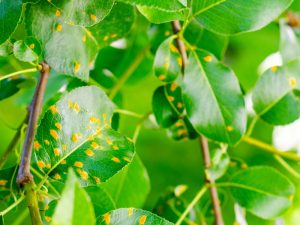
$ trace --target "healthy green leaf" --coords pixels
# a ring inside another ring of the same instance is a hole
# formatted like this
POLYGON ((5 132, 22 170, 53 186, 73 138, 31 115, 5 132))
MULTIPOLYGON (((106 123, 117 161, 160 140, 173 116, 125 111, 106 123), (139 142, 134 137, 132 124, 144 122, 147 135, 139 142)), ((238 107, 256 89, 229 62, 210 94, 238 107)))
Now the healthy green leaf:
POLYGON ((152 1, 146 0, 119 0, 117 1, 123 2, 134 5, 139 6, 144 6, 156 9, 159 9, 163 11, 179 11, 183 9, 184 7, 184 6, 180 1, 176 0, 169 0, 165 1, 157 0, 150 0, 152 1))
POLYGON ((116 204, 113 200, 111 196, 109 194, 105 189, 99 186, 90 186, 83 189, 86 191, 90 198, 94 207, 95 215, 101 215, 109 211, 116 209, 116 204))
POLYGON ((93 36, 94 39, 98 42, 98 46, 102 48, 102 47, 106 46, 115 41, 127 35, 130 31, 134 23, 135 19, 135 11, 133 7, 129 5, 121 3, 116 3, 110 13, 102 22, 95 25, 89 28, 89 30, 93 36))
POLYGON ((98 23, 104 19, 109 13, 113 6, 115 0, 91 0, 87 1, 75 0, 52 0, 51 3, 58 7, 58 10, 56 11, 57 15, 61 15, 65 18, 66 22, 87 27, 94 25, 98 23))
POLYGON ((114 210, 110 212, 105 214, 97 219, 97 225, 130 225, 134 224, 147 225, 152 225, 156 224, 163 225, 173 225, 173 223, 169 222, 166 220, 156 215, 144 210, 131 208, 122 208, 120 209, 114 210))
POLYGON ((26 25, 28 32, 36 38, 41 44, 42 48, 44 51, 45 59, 56 72, 71 75, 79 78, 87 81, 89 73, 89 67, 97 52, 97 46, 94 41, 94 38, 90 36, 88 31, 81 27, 66 23, 61 15, 57 13, 57 9, 47 1, 41 1, 37 4, 28 5, 26 11, 26 25))
POLYGON ((192 3, 192 10, 194 15, 199 23, 209 30, 217 33, 228 34, 232 34, 244 32, 257 30, 265 26, 271 22, 279 16, 292 2, 292 0, 250 0, 246 1, 242 0, 213 0, 197 1, 193 0, 192 3))
POLYGON ((20 89, 20 84, 25 81, 25 79, 21 77, 20 78, 12 79, 5 79, 0 81, 0 91, 1 89, 0 96, 0 101, 5 99, 17 93, 20 89))
POLYGON ((134 146, 132 142, 122 135, 110 127, 114 106, 102 90, 93 86, 86 86, 74 90, 62 98, 45 113, 37 130, 34 145, 34 153, 38 166, 43 172, 48 174, 53 178, 61 181, 65 180, 68 167, 73 167, 80 178, 81 184, 85 186, 94 185, 106 180, 115 174, 132 160, 134 152, 134 146))
POLYGON ((73 170, 70 169, 68 173, 68 178, 64 189, 61 198, 57 204, 52 220, 51 225, 91 225, 96 223, 96 220, 91 200, 84 190, 80 187, 80 183, 79 183, 73 170))
POLYGON ((38 41, 32 37, 29 37, 24 40, 15 41, 13 49, 15 57, 20 60, 26 62, 30 62, 37 61, 41 53, 41 49, 40 45, 38 41))
POLYGON ((171 82, 173 81, 181 74, 182 60, 181 56, 177 48, 173 43, 175 38, 174 36, 171 36, 163 42, 157 50, 154 61, 154 68, 156 77, 160 80, 166 82, 171 82))
POLYGON ((146 170, 142 162, 136 154, 131 163, 125 167, 117 174, 109 180, 100 186, 107 191, 111 196, 115 203, 117 208, 124 207, 141 207, 143 206, 148 195, 150 191, 150 183, 148 175, 146 170))
POLYGON ((22 9, 22 0, 13 0, 15 1, 7 0, 1 0, 0 3, 0 10, 1 8, 0 15, 0 45, 9 39, 9 38, 15 30, 19 21, 21 15, 22 9))
POLYGON ((260 167, 254 167, 241 171, 234 176, 232 178, 230 182, 230 188, 233 196, 238 203, 240 205, 259 217, 266 219, 270 219, 275 218, 282 214, 292 203, 293 196, 295 193, 295 188, 293 184, 284 176, 274 169, 270 167, 258 166, 260 167))
MULTIPOLYGON (((262 119, 269 123, 277 125, 287 124, 299 118, 300 114, 300 99, 293 93, 293 89, 297 87, 297 78, 292 73, 290 77, 287 72, 288 68, 280 68, 274 67, 264 73, 257 83, 253 91, 253 95, 252 97, 255 111, 262 119)), ((296 71, 291 67, 293 66, 291 63, 289 71, 296 71)))
POLYGON ((246 112, 244 104, 244 100, 237 80, 233 72, 227 67, 222 64, 212 55, 208 52, 203 50, 196 50, 191 52, 185 72, 185 76, 182 84, 183 98, 189 120, 196 130, 207 137, 217 141, 228 143, 232 145, 239 141, 245 131, 246 125, 246 112))
POLYGON ((143 6, 137 6, 138 9, 140 13, 144 16, 152 23, 154 23, 159 24, 169 22, 176 20, 182 20, 182 21, 186 19, 189 12, 190 11, 186 8, 179 11, 174 12, 164 11, 160 9, 151 7, 143 6))

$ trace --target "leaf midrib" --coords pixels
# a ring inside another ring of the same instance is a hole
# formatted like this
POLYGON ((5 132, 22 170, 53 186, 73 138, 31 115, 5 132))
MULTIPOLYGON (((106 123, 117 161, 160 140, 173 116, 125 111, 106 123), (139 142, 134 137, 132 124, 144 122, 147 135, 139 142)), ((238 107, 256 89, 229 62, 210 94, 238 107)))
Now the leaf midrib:
POLYGON ((221 116, 221 120, 223 121, 223 125, 225 129, 224 128, 225 134, 226 136, 228 141, 231 142, 231 139, 226 130, 226 126, 227 126, 225 121, 224 118, 223 112, 220 106, 218 99, 215 94, 213 89, 211 85, 207 75, 198 56, 196 52, 193 49, 192 51, 200 68, 203 73, 203 77, 204 77, 208 84, 208 86, 212 94, 212 96, 215 100, 217 107, 218 110, 221 116))
POLYGON ((221 0, 219 1, 214 3, 210 5, 209 5, 195 13, 193 16, 194 17, 198 16, 203 13, 209 10, 210 9, 215 7, 227 1, 228 0, 221 0))

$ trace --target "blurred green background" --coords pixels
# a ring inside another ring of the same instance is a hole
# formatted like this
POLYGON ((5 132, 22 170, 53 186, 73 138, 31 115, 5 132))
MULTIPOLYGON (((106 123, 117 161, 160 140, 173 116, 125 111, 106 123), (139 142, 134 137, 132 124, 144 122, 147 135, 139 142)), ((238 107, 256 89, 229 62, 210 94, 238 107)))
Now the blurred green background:
MULTIPOLYGON (((203 170, 203 165, 198 140, 188 141, 190 140, 176 141, 169 138, 165 130, 159 129, 148 129, 143 126, 136 144, 136 149, 148 172, 151 183, 151 191, 148 197, 144 208, 151 210, 154 206, 158 199, 168 187, 183 184, 187 184, 189 188, 184 195, 190 200, 203 184, 204 177, 203 170)), ((256 32, 230 37, 224 60, 226 64, 233 68, 238 78, 245 93, 249 92, 253 87, 258 77, 258 68, 261 62, 270 54, 278 51, 279 43, 279 27, 277 21, 256 32)), ((25 117, 26 109, 33 93, 33 85, 36 79, 34 79, 25 83, 31 88, 20 91, 15 95, 0 102, 0 154, 6 149, 16 130, 25 117)), ((152 95, 155 89, 161 84, 150 70, 143 75, 134 73, 133 76, 142 76, 142 79, 138 78, 135 82, 127 83, 122 89, 122 95, 123 99, 122 108, 142 114, 152 111, 152 95)), ((231 156, 243 159, 249 166, 267 164, 274 166, 285 174, 287 173, 277 162, 272 156, 244 143, 240 143, 236 148, 228 150, 231 156)), ((291 208, 284 216, 287 225, 300 225, 300 181, 290 176, 290 178, 297 185, 298 193, 291 208)), ((8 58, 0 58, 0 74, 6 74, 32 66, 18 62, 12 56, 8 58)), ((48 93, 45 102, 52 96, 51 93, 56 92, 67 83, 71 81, 70 77, 55 75, 54 72, 48 85, 48 93)), ((261 121, 259 121, 252 135, 268 143, 272 143, 272 127, 261 121)), ((131 138, 139 119, 121 115, 119 130, 131 138)), ((274 224, 274 221, 263 221, 247 213, 248 223, 257 225, 264 224, 274 224)), ((290 10, 294 11, 300 11, 300 0, 296 0, 290 10)), ((228 217, 232 216, 232 210, 224 207, 224 217, 228 217)), ((300 172, 300 166, 291 163, 300 172)), ((145 37, 137 31, 136 36, 141 35, 141 39, 145 37)), ((151 55, 149 61, 151 64, 151 55)))

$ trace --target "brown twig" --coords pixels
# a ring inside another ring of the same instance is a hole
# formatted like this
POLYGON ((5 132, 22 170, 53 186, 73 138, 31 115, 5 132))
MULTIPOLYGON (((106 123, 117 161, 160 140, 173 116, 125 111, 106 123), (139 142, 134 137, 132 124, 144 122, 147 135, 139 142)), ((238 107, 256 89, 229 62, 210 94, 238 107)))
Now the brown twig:
MULTIPOLYGON (((215 218, 215 224, 218 225, 224 225, 221 208, 220 207, 218 195, 214 180, 206 176, 206 172, 205 174, 205 182, 208 184, 210 192, 215 218)), ((205 137, 201 136, 199 138, 199 142, 201 147, 203 160, 204 162, 205 169, 209 169, 211 165, 211 161, 208 143, 205 137)), ((183 73, 188 60, 187 55, 186 49, 183 41, 179 38, 176 39, 176 40, 178 48, 182 58, 182 69, 183 73)), ((173 32, 176 34, 180 32, 181 30, 181 26, 179 21, 174 21, 172 22, 173 32)))
POLYGON ((39 210, 37 197, 36 192, 36 186, 32 175, 30 171, 31 158, 32 152, 33 143, 35 135, 39 116, 42 108, 42 104, 43 98, 45 92, 50 70, 50 68, 48 64, 42 61, 41 65, 40 76, 33 98, 32 102, 30 106, 29 115, 29 119, 27 131, 23 149, 22 156, 18 172, 17 181, 18 184, 25 189, 26 198, 27 200, 32 222, 33 225, 43 225, 41 218, 39 210))
POLYGON ((50 70, 48 64, 42 62, 41 64, 42 68, 40 72, 40 77, 36 88, 30 108, 29 113, 30 111, 28 126, 22 154, 22 156, 18 172, 17 182, 20 186, 24 186, 27 183, 33 181, 33 177, 30 172, 30 164, 32 152, 33 143, 35 135, 36 128, 38 120, 42 106, 42 102, 48 79, 50 70))

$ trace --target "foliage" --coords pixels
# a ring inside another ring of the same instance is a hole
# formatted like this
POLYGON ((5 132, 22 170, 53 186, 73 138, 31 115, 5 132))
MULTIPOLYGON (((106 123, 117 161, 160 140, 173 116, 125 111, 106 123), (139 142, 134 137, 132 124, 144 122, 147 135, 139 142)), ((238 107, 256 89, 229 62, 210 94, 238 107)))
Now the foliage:
POLYGON ((0 178, 0 216, 1 224, 44 224, 103 224, 107 225, 142 224, 218 224, 271 224, 283 219, 286 224, 293 225, 299 221, 299 198, 300 158, 294 151, 295 147, 280 150, 271 143, 272 128, 297 122, 300 116, 300 54, 299 19, 296 12, 298 0, 89 0, 85 1, 31 0, 1 0, 0 6, 0 73, 0 95, 0 178), (30 170, 25 182, 18 180, 27 162, 30 170), (276 50, 277 62, 267 56, 276 50), (199 160, 200 154, 196 140, 200 142, 203 161, 199 160), (51 69, 50 78, 46 79, 48 65, 51 69), (279 44, 272 44, 277 37, 279 44), (255 149, 265 150, 259 154, 255 149))

